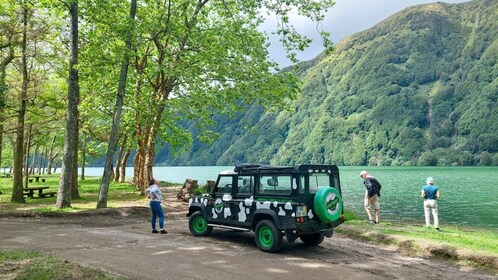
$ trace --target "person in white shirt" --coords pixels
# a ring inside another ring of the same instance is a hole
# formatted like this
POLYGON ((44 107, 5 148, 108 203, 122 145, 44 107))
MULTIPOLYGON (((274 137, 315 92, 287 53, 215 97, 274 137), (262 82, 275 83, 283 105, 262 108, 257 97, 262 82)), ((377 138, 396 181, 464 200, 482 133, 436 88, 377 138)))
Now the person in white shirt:
POLYGON ((150 206, 152 214, 151 221, 152 229, 152 233, 156 233, 167 234, 167 232, 164 228, 164 213, 161 205, 162 199, 162 195, 161 191, 159 187, 159 183, 156 179, 152 179, 149 183, 149 187, 145 190, 150 199, 150 206), (156 220, 158 217, 160 230, 158 231, 156 228, 156 220))

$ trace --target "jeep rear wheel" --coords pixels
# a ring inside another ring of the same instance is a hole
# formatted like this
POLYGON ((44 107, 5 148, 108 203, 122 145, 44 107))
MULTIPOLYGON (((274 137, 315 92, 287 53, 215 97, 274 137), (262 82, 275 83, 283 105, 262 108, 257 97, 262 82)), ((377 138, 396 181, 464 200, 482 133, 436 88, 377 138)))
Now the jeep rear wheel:
POLYGON ((269 220, 263 220, 258 222, 255 229, 255 241, 259 249, 265 252, 273 252, 277 251, 280 247, 282 243, 282 231, 278 230, 273 222, 269 220))
POLYGON ((340 218, 342 211, 343 204, 342 197, 337 189, 329 187, 325 187, 323 188, 319 188, 316 193, 314 199, 314 210, 317 216, 323 221, 327 223, 333 222, 340 218))
POLYGON ((315 233, 311 234, 301 235, 300 238, 305 245, 310 246, 316 246, 323 242, 324 238, 324 234, 320 233, 315 233))
POLYGON ((197 211, 192 214, 192 215, 189 220, 189 228, 192 235, 197 236, 208 236, 211 232, 213 228, 212 226, 208 226, 207 220, 206 219, 203 215, 201 211, 197 211))

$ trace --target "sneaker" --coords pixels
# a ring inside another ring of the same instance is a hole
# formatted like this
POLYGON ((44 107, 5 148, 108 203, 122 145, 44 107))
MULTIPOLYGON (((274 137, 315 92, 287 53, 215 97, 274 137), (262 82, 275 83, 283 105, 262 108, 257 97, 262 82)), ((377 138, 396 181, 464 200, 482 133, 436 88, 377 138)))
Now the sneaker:
POLYGON ((167 234, 168 232, 166 230, 162 229, 160 231, 161 234, 167 234))
POLYGON ((372 222, 376 225, 379 225, 379 222, 375 221, 372 222))
POLYGON ((436 231, 441 231, 441 229, 440 228, 436 228, 435 227, 436 231))
POLYGON ((158 233, 160 232, 155 229, 154 230, 153 228, 152 233, 158 233))

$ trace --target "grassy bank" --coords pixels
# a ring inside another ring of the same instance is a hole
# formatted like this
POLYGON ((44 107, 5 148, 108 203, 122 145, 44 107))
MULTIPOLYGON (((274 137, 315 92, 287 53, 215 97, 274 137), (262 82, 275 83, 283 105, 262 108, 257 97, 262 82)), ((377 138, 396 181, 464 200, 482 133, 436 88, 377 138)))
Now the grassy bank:
MULTIPOLYGON (((46 212, 58 211, 61 212, 74 212, 95 209, 97 202, 100 186, 100 177, 91 177, 84 180, 79 180, 79 192, 80 198, 71 201, 71 208, 63 209, 59 209, 55 208, 56 197, 38 198, 36 194, 34 198, 25 197, 25 203, 11 203, 12 185, 12 180, 9 178, 0 178, 0 211, 23 211, 46 212)), ((136 191, 134 186, 128 183, 121 183, 111 182, 108 195, 108 207, 113 208, 126 206, 147 205, 146 198, 136 191)), ((43 176, 46 182, 30 182, 29 187, 42 186, 47 186, 50 188, 45 191, 58 191, 59 176, 55 175, 43 176)))
POLYGON ((63 279, 82 280, 91 279, 98 280, 125 279, 107 274, 99 270, 85 267, 51 256, 45 256, 37 252, 33 252, 16 250, 6 250, 0 249, 0 263, 1 279, 16 279, 21 280, 25 279, 36 280, 42 280, 63 279))
POLYGON ((353 238, 376 244, 380 244, 390 246, 406 255, 451 260, 464 265, 469 265, 486 269, 490 269, 496 273, 498 270, 498 231, 464 227, 450 226, 442 228, 443 231, 427 230, 423 224, 403 223, 384 221, 379 226, 367 223, 352 213, 346 215, 346 223, 337 228, 337 232, 353 238))

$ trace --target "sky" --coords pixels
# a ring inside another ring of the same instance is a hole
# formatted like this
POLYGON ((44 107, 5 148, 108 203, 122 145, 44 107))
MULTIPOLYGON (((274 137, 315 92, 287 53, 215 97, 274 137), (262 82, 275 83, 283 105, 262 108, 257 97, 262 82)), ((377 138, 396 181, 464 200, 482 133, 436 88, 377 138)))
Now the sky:
MULTIPOLYGON (((372 27, 378 23, 399 11, 411 6, 422 4, 437 2, 433 0, 336 0, 336 4, 328 11, 322 25, 323 30, 331 33, 331 40, 335 43, 348 36, 372 27)), ((324 50, 322 43, 315 25, 317 24, 298 16, 292 16, 291 22, 299 32, 315 39, 314 43, 307 49, 303 52, 298 52, 297 59, 304 60, 309 60, 315 57, 324 50)), ((269 47, 270 57, 280 64, 281 68, 292 64, 286 57, 278 39, 274 37, 270 39, 271 46, 269 47)), ((275 23, 270 19, 263 25, 263 29, 270 31, 275 28, 275 23)), ((443 0, 439 2, 452 3, 458 3, 467 2, 470 0, 443 0)))

